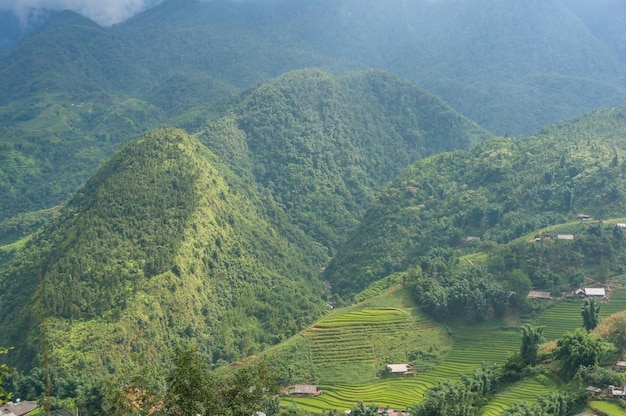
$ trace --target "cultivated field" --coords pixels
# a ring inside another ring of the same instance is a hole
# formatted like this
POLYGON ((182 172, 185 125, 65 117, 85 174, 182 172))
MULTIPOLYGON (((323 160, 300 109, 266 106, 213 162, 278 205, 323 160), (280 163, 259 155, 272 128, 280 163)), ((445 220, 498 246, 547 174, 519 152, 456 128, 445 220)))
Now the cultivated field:
POLYGON ((553 381, 549 380, 544 377, 535 377, 537 378, 523 380, 515 384, 504 391, 497 394, 484 406, 481 412, 481 416, 498 416, 504 411, 511 408, 515 403, 524 402, 533 402, 537 396, 546 396, 548 391, 554 391, 558 390, 558 385, 553 381))
MULTIPOLYGON (((534 325, 539 326, 539 325, 546 326, 543 333, 546 340, 555 340, 561 338, 565 332, 571 332, 578 328, 582 327, 581 309, 583 302, 582 300, 571 300, 556 304, 545 311, 537 318, 534 325)), ((600 315, 603 318, 620 311, 626 310, 626 289, 616 289, 609 292, 610 302, 601 304, 600 315)))
MULTIPOLYGON (((509 355, 520 350, 521 332, 519 327, 496 322, 470 326, 462 322, 446 327, 425 316, 409 301, 400 289, 371 299, 355 308, 339 311, 303 333, 300 346, 308 349, 309 364, 320 378, 316 381, 324 392, 320 397, 285 399, 283 405, 296 403, 298 407, 318 413, 331 409, 346 410, 359 401, 374 403, 392 408, 403 409, 422 400, 425 391, 440 381, 448 379, 458 380, 461 374, 468 374, 483 364, 503 363, 509 355), (414 375, 377 378, 386 363, 399 363, 415 361, 417 370, 414 375)), ((555 381, 539 376, 515 384, 494 396, 480 412, 485 416, 497 415, 519 402, 535 400, 537 396, 544 396, 560 388, 555 381)), ((583 301, 576 300, 556 304, 537 318, 533 325, 546 325, 544 335, 550 340, 560 338, 565 332, 574 330, 582 325, 580 310, 583 301)), ((612 290, 610 303, 602 304, 601 317, 626 309, 626 289, 612 290)))

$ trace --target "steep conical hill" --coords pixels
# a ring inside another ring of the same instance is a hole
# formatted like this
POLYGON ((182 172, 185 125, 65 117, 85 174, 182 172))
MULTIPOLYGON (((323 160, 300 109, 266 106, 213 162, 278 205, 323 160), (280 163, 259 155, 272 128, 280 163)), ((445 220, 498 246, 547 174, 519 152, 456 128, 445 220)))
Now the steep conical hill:
POLYGON ((75 196, 52 222, 16 255, 0 276, 2 287, 0 345, 16 346, 16 363, 21 367, 33 366, 38 348, 39 302, 41 298, 50 345, 50 359, 57 367, 69 371, 89 368, 96 372, 119 365, 132 351, 153 358, 161 357, 173 343, 192 338, 202 344, 209 358, 231 360, 279 340, 302 326, 320 312, 322 288, 316 272, 324 258, 319 247, 288 223, 280 210, 253 192, 200 143, 178 130, 156 130, 121 148, 75 196), (37 291, 39 275, 43 284, 37 291))
POLYGON ((421 257, 438 248, 445 247, 461 248, 467 245, 467 236, 498 242, 505 242, 548 225, 574 220, 579 212, 596 218, 623 217, 626 213, 623 202, 626 195, 626 145, 624 141, 626 108, 622 107, 592 114, 542 130, 539 134, 528 138, 495 138, 478 145, 468 152, 445 153, 419 161, 399 175, 374 201, 357 230, 341 248, 326 270, 325 276, 341 295, 353 294, 371 282, 395 271, 419 264, 421 257))
POLYGON ((292 216, 294 223, 299 224, 318 241, 333 249, 357 223, 374 194, 403 168, 419 158, 442 151, 465 148, 488 137, 486 131, 452 110, 446 103, 406 81, 385 72, 364 72, 335 77, 323 71, 311 69, 291 72, 266 82, 245 95, 231 116, 220 120, 200 135, 201 139, 237 172, 251 174, 292 216))

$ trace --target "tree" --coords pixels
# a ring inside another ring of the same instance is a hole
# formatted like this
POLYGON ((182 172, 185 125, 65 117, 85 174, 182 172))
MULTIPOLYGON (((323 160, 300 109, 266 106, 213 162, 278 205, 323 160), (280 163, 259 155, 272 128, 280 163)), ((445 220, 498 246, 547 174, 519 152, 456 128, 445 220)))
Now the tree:
POLYGON ((581 328, 572 333, 568 332, 561 339, 557 341, 557 347, 554 352, 554 356, 562 362, 563 368, 566 372, 572 374, 578 370, 580 366, 593 366, 597 363, 603 350, 602 341, 594 337, 581 328))
POLYGON ((208 365, 203 360, 195 347, 181 347, 176 349, 172 359, 173 365, 167 378, 167 391, 165 397, 165 404, 167 412, 182 416, 209 415, 231 416, 248 415, 254 414, 258 411, 267 411, 269 407, 275 413, 275 403, 268 399, 277 395, 278 387, 264 362, 243 368, 230 375, 218 376, 209 371, 208 365))
POLYGON ((520 351, 520 354, 523 360, 526 365, 536 365, 538 361, 538 352, 540 344, 544 341, 543 332, 545 327, 541 326, 536 328, 529 324, 525 324, 522 328, 522 343, 520 351))
MULTIPOLYGON (((12 370, 10 367, 5 364, 0 364, 0 405, 6 403, 11 397, 11 393, 6 392, 2 387, 2 379, 4 375, 12 370)), ((11 349, 9 348, 0 347, 0 355, 8 353, 11 349)))
POLYGON ((210 376, 207 364, 201 359, 196 347, 190 346, 177 347, 173 355, 172 360, 173 365, 167 377, 166 407, 175 414, 190 416, 209 414, 206 412, 208 404, 213 402, 214 391, 213 389, 214 383, 210 376))
MULTIPOLYGON (((80 414, 96 416, 104 415, 108 413, 104 410, 107 405, 102 389, 101 385, 95 383, 93 384, 85 384, 80 387, 78 396, 76 400, 76 407, 80 410, 80 414)), ((110 414, 114 415, 117 414, 131 414, 125 410, 116 408, 112 408, 110 414)))
POLYGON ((353 406, 350 412, 351 415, 358 416, 378 416, 379 414, 378 410, 379 406, 375 404, 366 405, 360 400, 357 405, 353 406))
POLYGON ((583 320, 583 324, 584 328, 588 331, 595 329, 599 322, 600 310, 601 305, 597 302, 595 298, 585 299, 583 306, 581 308, 581 313, 583 320))
POLYGON ((522 270, 518 269, 514 269, 509 273, 508 278, 509 285, 511 289, 515 294, 510 298, 515 301, 517 307, 518 306, 523 305, 529 292, 532 288, 532 282, 530 278, 522 270))
POLYGON ((279 388, 265 363, 261 363, 243 368, 237 371, 230 377, 223 377, 217 380, 215 388, 215 401, 208 406, 209 412, 205 415, 235 416, 253 414, 259 410, 263 410, 267 411, 267 399, 274 396, 279 393, 279 388))

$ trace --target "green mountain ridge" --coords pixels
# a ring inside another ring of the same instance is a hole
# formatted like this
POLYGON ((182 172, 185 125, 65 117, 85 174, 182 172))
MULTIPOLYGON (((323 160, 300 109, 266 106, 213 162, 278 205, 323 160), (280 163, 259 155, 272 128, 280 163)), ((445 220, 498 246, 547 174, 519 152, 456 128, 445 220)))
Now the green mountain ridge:
POLYGON ((320 70, 302 70, 290 72, 267 82, 243 96, 239 105, 233 109, 234 115, 219 120, 198 137, 240 174, 254 178, 292 217, 294 222, 315 239, 333 250, 357 223, 375 194, 403 168, 419 158, 445 150, 464 149, 487 138, 488 132, 456 113, 440 99, 389 73, 372 71, 335 77, 320 70))
POLYGON ((502 134, 530 134, 545 125, 595 109, 619 105, 626 101, 625 70, 615 29, 606 34, 597 27, 607 20, 607 27, 619 27, 618 17, 580 12, 581 6, 556 0, 538 1, 522 5, 513 0, 488 0, 456 2, 353 0, 314 0, 297 3, 284 0, 267 2, 187 1, 168 0, 124 22, 105 29, 71 12, 59 13, 0 57, 0 103, 45 91, 69 93, 78 96, 96 91, 137 96, 177 75, 208 77, 242 89, 292 70, 317 67, 337 73, 348 70, 381 69, 389 70, 440 96, 460 112, 492 131, 502 134), (553 85, 568 79, 567 88, 553 85))
POLYGON ((88 369, 100 374, 116 367, 135 353, 156 360, 164 357, 170 347, 186 339, 195 338, 211 361, 230 361, 280 340, 287 333, 295 331, 321 313, 323 289, 317 271, 325 259, 323 250, 286 221, 280 209, 253 191, 198 142, 179 130, 155 130, 139 140, 123 146, 49 224, 18 252, 3 270, 0 279, 2 288, 0 345, 19 346, 13 359, 21 369, 33 366, 41 349, 39 342, 40 301, 43 307, 51 364, 67 374, 88 369))
POLYGON ((600 218, 624 217, 623 200, 626 188, 625 177, 624 119, 626 108, 621 107, 594 113, 546 128, 534 136, 526 138, 493 138, 465 152, 461 151, 436 155, 419 161, 404 171, 375 199, 358 228, 338 251, 326 269, 324 276, 341 296, 351 295, 363 289, 370 283, 395 271, 402 271, 419 264, 421 258, 444 248, 461 249, 469 244, 466 237, 477 237, 483 240, 504 243, 545 226, 572 221, 581 213, 600 218))

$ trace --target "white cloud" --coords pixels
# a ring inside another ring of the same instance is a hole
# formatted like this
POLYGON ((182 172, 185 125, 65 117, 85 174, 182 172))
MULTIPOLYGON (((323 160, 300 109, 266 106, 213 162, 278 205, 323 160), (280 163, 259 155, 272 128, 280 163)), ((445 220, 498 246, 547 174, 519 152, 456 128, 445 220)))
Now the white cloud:
POLYGON ((149 7, 158 3, 163 0, 0 0, 0 10, 9 10, 24 19, 29 15, 39 9, 44 9, 57 11, 64 10, 73 10, 103 26, 108 26, 125 20, 144 10, 149 7))

